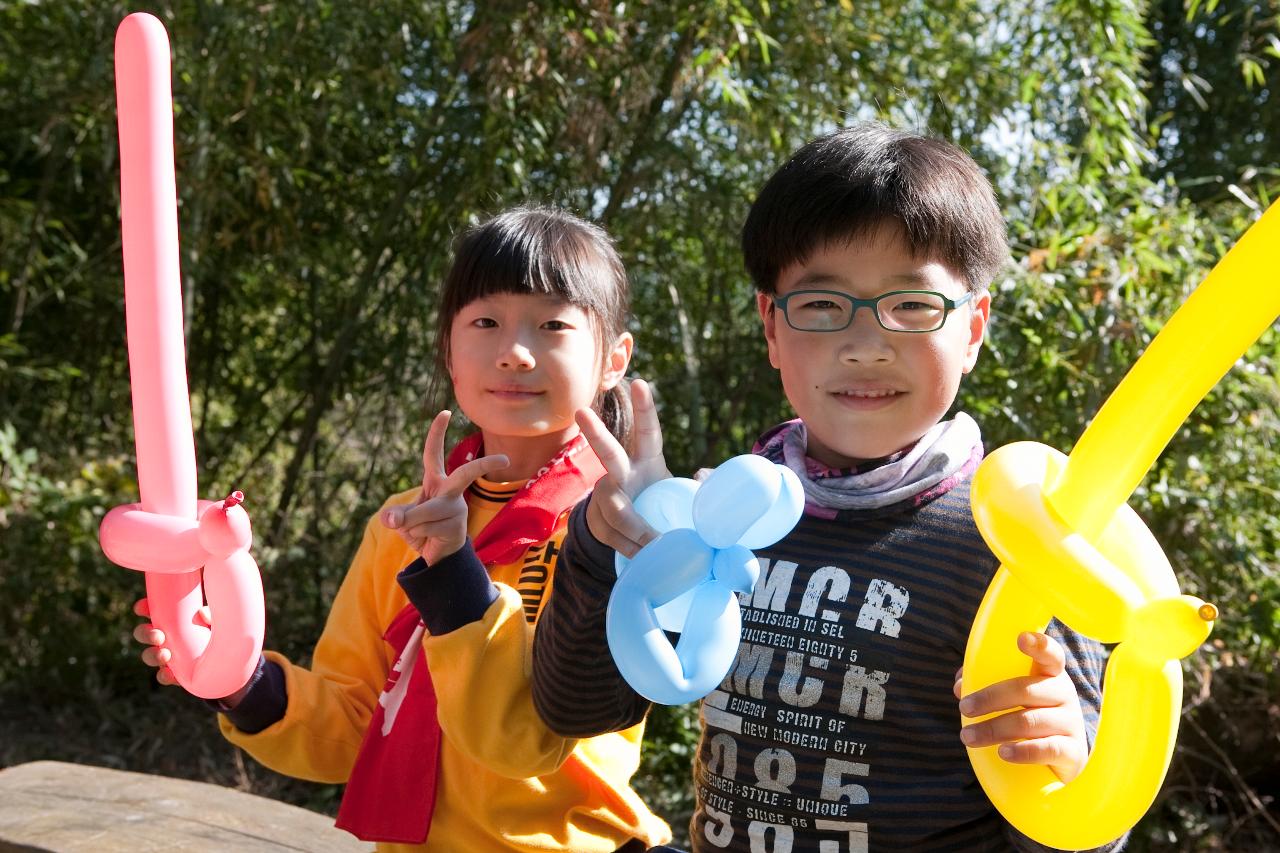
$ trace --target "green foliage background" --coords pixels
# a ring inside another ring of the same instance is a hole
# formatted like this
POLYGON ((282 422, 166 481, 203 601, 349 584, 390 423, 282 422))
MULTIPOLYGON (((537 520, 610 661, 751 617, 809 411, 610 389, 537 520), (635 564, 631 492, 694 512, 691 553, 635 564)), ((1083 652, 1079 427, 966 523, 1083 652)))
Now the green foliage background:
MULTIPOLYGON (((432 313, 453 234, 468 223, 513 203, 553 201, 602 222, 617 238, 633 279, 637 374, 656 380, 672 469, 686 472, 736 453, 788 411, 765 357, 735 239, 755 190, 797 145, 852 119, 875 118, 942 136, 967 148, 991 174, 1007 212, 1015 262, 998 277, 989 346, 960 400, 983 423, 989 446, 1028 436, 1066 450, 1155 332, 1280 188, 1280 31, 1275 0, 963 0, 945 5, 910 0, 639 2, 244 3, 195 0, 170 4, 0 2, 0 637, 0 765, 47 757, 209 779, 328 810, 336 789, 281 780, 222 743, 202 706, 150 682, 129 636, 140 579, 105 562, 95 530, 107 507, 136 499, 123 311, 111 36, 125 13, 145 8, 163 19, 173 41, 176 136, 189 375, 203 494, 248 493, 268 598, 268 644, 305 661, 367 516, 387 494, 415 482, 419 443, 432 410, 432 313)), ((1257 849, 1280 845, 1280 671, 1278 337, 1274 325, 1186 423, 1132 501, 1163 543, 1185 588, 1220 605, 1213 641, 1189 659, 1183 734, 1164 792, 1134 836, 1134 849, 1257 849)), ((639 786, 680 832, 690 810, 689 763, 697 716, 687 707, 656 712, 639 786)))

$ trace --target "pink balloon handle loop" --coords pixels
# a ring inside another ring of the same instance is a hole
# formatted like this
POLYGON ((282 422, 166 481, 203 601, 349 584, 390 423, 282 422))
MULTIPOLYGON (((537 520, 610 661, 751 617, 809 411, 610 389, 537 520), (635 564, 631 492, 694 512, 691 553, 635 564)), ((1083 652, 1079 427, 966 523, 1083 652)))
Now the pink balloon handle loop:
POLYGON ((249 551, 251 536, 248 515, 238 503, 199 501, 199 520, 146 511, 137 503, 114 507, 104 518, 99 531, 100 544, 109 560, 125 568, 146 572, 152 620, 166 633, 165 647, 171 651, 170 668, 181 685, 196 696, 215 699, 232 694, 247 682, 258 662, 265 626, 264 598, 259 570, 249 551), (196 611, 207 603, 211 615, 207 625, 199 619, 196 611))

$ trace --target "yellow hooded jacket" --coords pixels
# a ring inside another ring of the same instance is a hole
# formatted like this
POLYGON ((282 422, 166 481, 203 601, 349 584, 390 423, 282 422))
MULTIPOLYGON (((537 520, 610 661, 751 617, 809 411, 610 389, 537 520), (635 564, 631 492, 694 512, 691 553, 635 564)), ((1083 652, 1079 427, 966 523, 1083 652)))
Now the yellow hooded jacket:
MULTIPOLYGON (((531 681, 532 633, 552 578, 568 515, 565 511, 548 541, 530 547, 518 561, 489 568, 499 594, 481 619, 443 635, 424 637, 423 648, 435 688, 442 732, 437 793, 430 832, 424 846, 378 844, 384 851, 562 851, 611 853, 634 837, 651 846, 671 840, 669 827, 649 810, 629 785, 638 765, 643 725, 584 740, 565 739, 550 732, 533 709, 531 681)), ((221 733, 264 765, 286 775, 336 784, 347 781, 380 693, 398 653, 383 640, 383 632, 408 602, 395 576, 418 557, 394 531, 383 528, 376 514, 366 525, 364 537, 336 597, 309 669, 293 664, 275 651, 265 655, 284 670, 288 700, 284 718, 256 734, 246 734, 220 714, 221 733)), ((522 483, 491 483, 480 479, 468 493, 469 531, 473 539, 522 483)), ((417 489, 392 496, 383 507, 411 502, 417 489)))

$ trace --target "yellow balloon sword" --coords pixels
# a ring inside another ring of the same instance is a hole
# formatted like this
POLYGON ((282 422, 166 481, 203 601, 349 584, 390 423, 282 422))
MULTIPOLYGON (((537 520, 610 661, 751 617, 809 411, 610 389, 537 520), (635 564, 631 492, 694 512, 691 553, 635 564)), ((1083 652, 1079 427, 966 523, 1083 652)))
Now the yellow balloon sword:
POLYGON ((1042 631, 1054 616, 1076 631, 1115 646, 1107 666, 1099 727, 1089 761, 1079 776, 1065 785, 1044 765, 1013 765, 1000 759, 994 746, 968 750, 975 771, 988 796, 1011 824, 1038 842, 1064 849, 1091 848, 1115 839, 1135 825, 1156 798, 1173 752, 1182 701, 1181 660, 1205 641, 1218 612, 1213 605, 1183 594, 1159 544, 1126 501, 1196 405, 1280 315, 1280 205, 1274 203, 1223 258, 1154 339, 1085 430, 1069 457, 1033 441, 1014 443, 992 452, 975 475, 972 490, 973 513, 986 541, 1001 562, 975 618, 965 655, 962 689, 964 696, 1000 680, 1027 675, 1028 661, 1015 647, 1019 632, 1042 631))

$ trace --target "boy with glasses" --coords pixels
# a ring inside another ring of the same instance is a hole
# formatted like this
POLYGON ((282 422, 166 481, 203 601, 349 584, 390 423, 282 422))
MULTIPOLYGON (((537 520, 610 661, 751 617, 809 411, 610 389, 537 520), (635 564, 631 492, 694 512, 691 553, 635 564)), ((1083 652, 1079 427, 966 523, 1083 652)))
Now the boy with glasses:
MULTIPOLYGON (((754 451, 795 471, 805 487, 806 514, 787 538, 757 552, 763 572, 752 594, 743 597, 743 638, 733 670, 702 704, 703 730, 694 768, 697 803, 690 831, 694 850, 841 853, 872 849, 1043 849, 1008 825, 984 796, 963 748, 996 744, 1008 762, 1047 764, 1064 783, 1078 775, 1086 760, 1100 702, 1102 647, 1057 624, 1018 639, 1030 673, 964 697, 957 709, 958 673, 973 616, 998 564, 974 526, 968 483, 983 454, 978 425, 962 411, 945 421, 963 375, 976 364, 990 312, 988 285, 1007 257, 1004 225, 989 184, 970 157, 946 143, 872 124, 840 130, 804 146, 768 181, 750 210, 741 238, 771 361, 799 418, 766 431, 754 451), (961 729, 960 715, 997 717, 961 729)), ((630 505, 633 497, 667 472, 651 392, 639 381, 632 384, 638 436, 630 456, 587 411, 578 421, 609 472, 571 518, 553 591, 534 645, 534 700, 549 727, 564 735, 585 737, 634 725, 649 707, 622 679, 607 652, 604 611, 615 578, 613 550, 631 556, 656 535, 630 505)))

